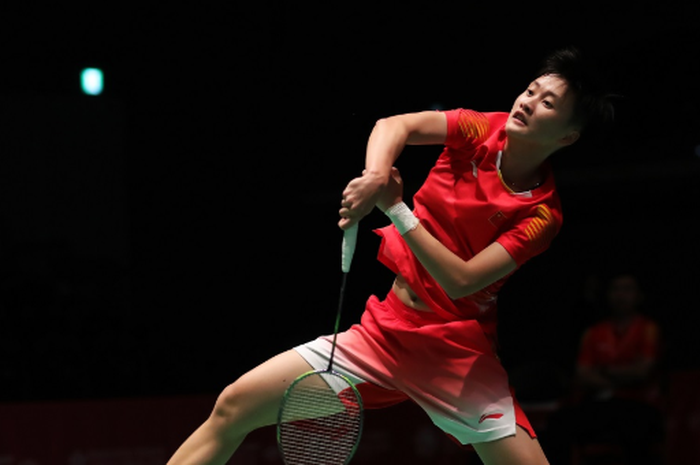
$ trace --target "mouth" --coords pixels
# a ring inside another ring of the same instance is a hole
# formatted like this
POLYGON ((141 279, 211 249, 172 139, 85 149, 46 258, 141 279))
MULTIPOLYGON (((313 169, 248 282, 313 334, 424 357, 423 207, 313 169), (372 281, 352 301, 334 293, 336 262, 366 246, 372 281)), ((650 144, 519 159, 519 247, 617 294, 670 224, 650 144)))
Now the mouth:
POLYGON ((526 121, 524 113, 520 111, 516 111, 511 115, 513 120, 515 120, 519 122, 524 125, 527 125, 527 121, 526 121))

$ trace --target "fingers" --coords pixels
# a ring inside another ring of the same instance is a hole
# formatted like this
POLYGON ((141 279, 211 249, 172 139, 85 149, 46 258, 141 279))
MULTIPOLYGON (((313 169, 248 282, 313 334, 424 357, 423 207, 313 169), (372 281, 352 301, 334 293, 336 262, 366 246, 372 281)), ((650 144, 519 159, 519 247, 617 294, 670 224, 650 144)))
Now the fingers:
POLYGON ((352 221, 358 221, 361 216, 363 216, 361 213, 348 207, 344 207, 339 210, 339 215, 341 218, 341 220, 344 219, 352 221))
POLYGON ((347 218, 347 217, 351 216, 352 209, 352 205, 353 205, 352 201, 346 197, 345 193, 344 193, 340 203, 341 207, 339 211, 339 215, 343 218, 347 218))
POLYGON ((342 230, 347 230, 359 221, 358 219, 355 219, 344 217, 339 220, 338 225, 342 230))
POLYGON ((390 174, 390 175, 392 179, 393 180, 399 184, 403 183, 402 182, 402 179, 399 171, 396 167, 392 167, 390 174))
MULTIPOLYGON (((341 218, 338 223, 341 229, 346 229, 358 222, 374 208, 377 204, 377 198, 381 193, 385 186, 381 186, 377 180, 373 178, 369 179, 363 179, 359 177, 351 180, 343 191, 340 203, 339 215, 341 218)), ((389 184, 402 185, 401 177, 397 168, 392 166, 389 184)), ((368 172, 365 168, 362 173, 363 177, 368 172)))
POLYGON ((350 227, 359 221, 365 214, 360 207, 358 203, 357 206, 353 201, 348 198, 344 196, 341 200, 341 207, 339 210, 339 215, 341 218, 338 223, 341 229, 346 229, 350 227))
POLYGON ((344 197, 343 197, 341 201, 341 207, 339 211, 339 214, 341 218, 339 222, 340 229, 346 229, 345 224, 351 220, 352 210, 352 202, 344 197))

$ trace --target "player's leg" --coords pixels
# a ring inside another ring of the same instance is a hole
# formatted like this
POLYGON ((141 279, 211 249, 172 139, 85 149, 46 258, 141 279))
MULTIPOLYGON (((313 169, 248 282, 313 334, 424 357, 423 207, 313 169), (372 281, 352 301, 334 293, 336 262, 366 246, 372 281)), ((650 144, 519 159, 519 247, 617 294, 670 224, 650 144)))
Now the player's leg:
POLYGON ((248 372, 224 389, 219 396, 209 417, 189 437, 178 449, 168 462, 168 465, 187 464, 225 464, 248 434, 256 429, 276 423, 278 411, 284 392, 295 378, 311 369, 310 365, 294 350, 289 350, 274 357, 248 372))
POLYGON ((521 427, 517 426, 515 435, 493 441, 475 444, 473 445, 484 465, 548 465, 549 463, 537 439, 533 438, 521 427))

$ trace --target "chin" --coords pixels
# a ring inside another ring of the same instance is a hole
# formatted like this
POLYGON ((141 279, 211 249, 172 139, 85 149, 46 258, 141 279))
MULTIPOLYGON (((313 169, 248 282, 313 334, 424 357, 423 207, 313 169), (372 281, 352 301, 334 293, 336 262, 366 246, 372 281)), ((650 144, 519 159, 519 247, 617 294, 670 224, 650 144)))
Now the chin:
POLYGON ((527 128, 517 125, 510 120, 508 120, 504 128, 508 138, 527 138, 527 128))

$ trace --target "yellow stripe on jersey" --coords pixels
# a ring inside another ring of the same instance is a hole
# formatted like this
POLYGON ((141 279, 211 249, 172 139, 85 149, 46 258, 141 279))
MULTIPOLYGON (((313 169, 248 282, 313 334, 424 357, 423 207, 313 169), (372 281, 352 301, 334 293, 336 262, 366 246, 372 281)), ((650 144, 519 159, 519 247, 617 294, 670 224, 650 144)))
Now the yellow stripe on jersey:
POLYGON ((556 223, 553 218, 552 213, 546 205, 540 204, 535 208, 535 215, 525 229, 525 232, 529 240, 534 243, 538 247, 547 245, 554 237, 556 235, 557 229, 556 223))
POLYGON ((461 132, 464 137, 477 143, 482 143, 486 139, 490 126, 488 119, 481 113, 470 110, 464 110, 459 113, 458 124, 461 132))

